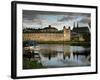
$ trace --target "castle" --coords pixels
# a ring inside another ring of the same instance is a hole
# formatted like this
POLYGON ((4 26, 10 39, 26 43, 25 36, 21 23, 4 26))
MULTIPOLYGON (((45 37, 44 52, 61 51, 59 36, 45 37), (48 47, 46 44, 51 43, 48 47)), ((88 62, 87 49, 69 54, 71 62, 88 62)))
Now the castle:
POLYGON ((39 29, 41 28, 37 29, 29 28, 23 29, 23 41, 30 40, 34 40, 40 42, 56 41, 54 42, 59 41, 90 41, 90 37, 91 35, 89 30, 87 26, 80 26, 80 28, 78 22, 76 27, 74 22, 73 26, 73 28, 71 31, 70 27, 65 28, 67 27, 64 26, 62 30, 58 30, 57 28, 53 27, 50 25, 47 27, 43 28, 39 29))
POLYGON ((71 32, 70 27, 66 28, 64 25, 63 30, 59 30, 54 27, 50 27, 52 26, 50 24, 49 26, 42 29, 29 29, 23 30, 23 41, 28 40, 34 40, 39 42, 50 41, 70 41, 71 37, 71 32))

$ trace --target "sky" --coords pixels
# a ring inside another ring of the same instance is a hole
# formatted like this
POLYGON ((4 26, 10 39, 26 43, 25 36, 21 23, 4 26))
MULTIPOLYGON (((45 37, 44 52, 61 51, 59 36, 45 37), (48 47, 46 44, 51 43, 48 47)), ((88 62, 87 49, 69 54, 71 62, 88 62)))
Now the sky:
POLYGON ((69 12, 50 12, 52 11, 49 12, 45 11, 41 11, 27 10, 23 10, 23 23, 22 21, 23 28, 37 28, 35 29, 41 28, 48 27, 48 25, 52 25, 50 26, 55 27, 59 30, 62 30, 65 25, 67 29, 70 25, 71 29, 73 28, 73 27, 74 22, 76 26, 78 21, 79 27, 81 27, 85 26, 89 27, 88 24, 89 23, 91 23, 91 14, 87 13, 75 13, 71 12, 73 13, 69 12))

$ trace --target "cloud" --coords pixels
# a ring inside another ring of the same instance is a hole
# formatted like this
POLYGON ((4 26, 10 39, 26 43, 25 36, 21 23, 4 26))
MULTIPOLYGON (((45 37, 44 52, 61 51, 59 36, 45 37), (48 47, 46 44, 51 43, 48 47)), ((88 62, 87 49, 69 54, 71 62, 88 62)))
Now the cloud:
MULTIPOLYGON (((59 22, 68 21, 78 21, 76 20, 80 21, 83 17, 84 20, 84 18, 89 18, 90 20, 91 15, 87 13, 65 13, 67 14, 62 17, 63 18, 58 19, 59 22)), ((86 20, 87 20, 88 19, 86 19, 86 20)))
POLYGON ((86 23, 90 21, 91 19, 90 20, 91 15, 87 13, 80 13, 66 12, 54 12, 40 11, 27 10, 23 10, 23 26, 26 27, 35 27, 39 26, 37 27, 41 26, 45 27, 49 25, 55 26, 58 27, 58 26, 61 27, 64 25, 67 25, 70 26, 68 25, 72 26, 73 22, 77 21, 81 23, 86 23))
POLYGON ((37 25, 40 26, 45 26, 43 27, 50 25, 48 24, 52 24, 46 19, 42 19, 38 17, 37 19, 36 17, 31 19, 27 18, 23 18, 23 27, 36 27, 37 25))
POLYGON ((63 16, 62 18, 57 21, 62 21, 60 22, 64 21, 67 21, 72 20, 76 17, 72 16, 63 16))
POLYGON ((32 12, 33 11, 27 11, 29 10, 25 11, 27 10, 23 10, 23 19, 31 20, 36 19, 39 17, 32 12))
POLYGON ((84 17, 78 22, 83 23, 90 23, 91 22, 91 18, 89 17, 84 17))

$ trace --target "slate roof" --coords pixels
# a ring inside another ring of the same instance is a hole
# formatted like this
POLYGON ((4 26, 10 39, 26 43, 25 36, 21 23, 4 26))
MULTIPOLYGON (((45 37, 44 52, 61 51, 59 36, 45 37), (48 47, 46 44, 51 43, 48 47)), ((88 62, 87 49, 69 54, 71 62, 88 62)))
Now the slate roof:
POLYGON ((88 28, 89 27, 74 27, 72 30, 72 32, 81 33, 89 33, 90 32, 88 28))

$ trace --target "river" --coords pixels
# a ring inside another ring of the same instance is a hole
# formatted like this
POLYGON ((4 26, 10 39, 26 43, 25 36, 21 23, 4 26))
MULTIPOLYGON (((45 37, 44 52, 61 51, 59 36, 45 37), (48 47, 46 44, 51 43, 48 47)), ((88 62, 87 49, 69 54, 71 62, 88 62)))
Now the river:
POLYGON ((83 66, 90 66, 91 60, 90 47, 82 46, 74 46, 70 45, 56 44, 40 44, 38 45, 40 50, 39 50, 38 54, 39 53, 41 60, 40 58, 40 62, 43 66, 44 67, 49 68, 64 67, 68 67, 83 66))

